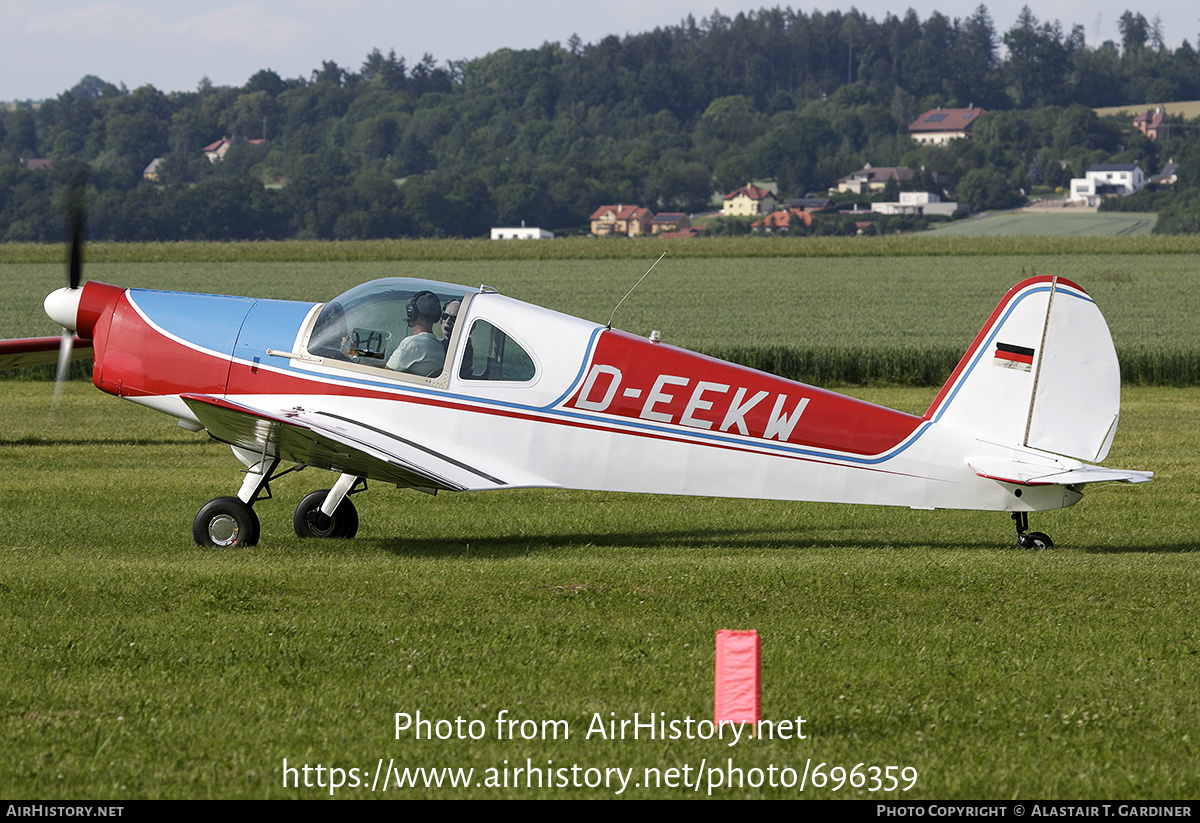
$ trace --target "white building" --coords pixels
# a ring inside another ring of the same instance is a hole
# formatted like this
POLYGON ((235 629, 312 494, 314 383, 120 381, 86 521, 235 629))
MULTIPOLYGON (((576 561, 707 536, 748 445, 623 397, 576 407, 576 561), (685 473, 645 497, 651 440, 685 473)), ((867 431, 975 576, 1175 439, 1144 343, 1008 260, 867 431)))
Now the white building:
POLYGON ((1070 200, 1096 206, 1102 197, 1111 195, 1124 196, 1138 192, 1145 184, 1145 174, 1137 164, 1096 164, 1088 169, 1084 178, 1075 178, 1070 181, 1070 200))
POLYGON ((521 227, 491 228, 491 240, 527 239, 552 239, 555 235, 550 231, 534 227, 525 227, 523 224, 521 227))
POLYGON ((959 207, 959 203, 952 201, 942 201, 939 194, 924 192, 900 192, 898 202, 879 202, 870 204, 872 212, 888 215, 940 215, 951 216, 959 207))

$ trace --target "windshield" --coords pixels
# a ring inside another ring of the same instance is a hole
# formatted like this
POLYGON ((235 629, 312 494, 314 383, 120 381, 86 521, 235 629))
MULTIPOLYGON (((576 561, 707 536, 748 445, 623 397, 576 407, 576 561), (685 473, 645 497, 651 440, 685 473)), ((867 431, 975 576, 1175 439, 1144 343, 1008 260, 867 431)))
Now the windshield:
POLYGON ((307 349, 311 355, 375 366, 432 377, 441 371, 441 362, 436 353, 445 349, 444 313, 475 289, 432 281, 403 278, 387 278, 366 283, 349 290, 325 305, 319 314, 309 338, 307 349), (398 351, 407 337, 412 337, 402 353, 398 351))

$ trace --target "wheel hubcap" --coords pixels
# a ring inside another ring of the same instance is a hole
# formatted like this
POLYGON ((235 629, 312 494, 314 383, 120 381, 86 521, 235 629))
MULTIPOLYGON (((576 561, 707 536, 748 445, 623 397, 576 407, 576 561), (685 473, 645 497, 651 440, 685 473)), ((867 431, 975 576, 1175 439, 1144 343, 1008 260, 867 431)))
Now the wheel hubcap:
POLYGON ((329 537, 336 531, 336 522, 333 518, 329 518, 325 528, 320 528, 321 514, 319 510, 309 513, 306 519, 314 536, 321 537, 329 537))
POLYGON ((211 540, 216 546, 229 546, 235 544, 239 535, 239 528, 235 519, 231 515, 223 514, 215 517, 208 523, 208 533, 211 540))

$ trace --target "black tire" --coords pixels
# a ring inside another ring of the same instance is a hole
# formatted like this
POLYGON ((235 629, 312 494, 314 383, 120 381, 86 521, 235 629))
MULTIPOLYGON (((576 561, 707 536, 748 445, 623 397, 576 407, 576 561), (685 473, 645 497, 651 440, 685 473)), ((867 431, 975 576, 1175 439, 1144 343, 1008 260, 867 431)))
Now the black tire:
POLYGON ((260 529, 259 519, 251 507, 236 497, 221 497, 209 501, 199 511, 193 523, 193 536, 197 546, 219 548, 254 546, 258 541, 260 529))
POLYGON ((359 520, 356 508, 348 496, 344 498, 328 521, 324 526, 319 522, 321 518, 320 508, 329 493, 328 488, 311 492, 305 496, 295 510, 293 523, 296 534, 302 538, 353 538, 357 532, 359 520))
POLYGON ((1018 543, 1021 548, 1040 549, 1049 549, 1053 547, 1053 542, 1045 533, 1037 532, 1029 532, 1018 536, 1018 543))

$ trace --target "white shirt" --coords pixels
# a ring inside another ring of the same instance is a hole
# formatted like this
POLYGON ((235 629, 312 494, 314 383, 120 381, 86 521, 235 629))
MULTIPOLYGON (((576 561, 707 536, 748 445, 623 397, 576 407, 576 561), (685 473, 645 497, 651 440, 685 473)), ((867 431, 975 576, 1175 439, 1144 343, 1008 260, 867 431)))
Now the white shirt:
POLYGON ((426 376, 430 376, 440 371, 443 367, 445 354, 441 341, 430 332, 423 332, 404 338, 387 362, 387 366, 392 370, 426 376))

